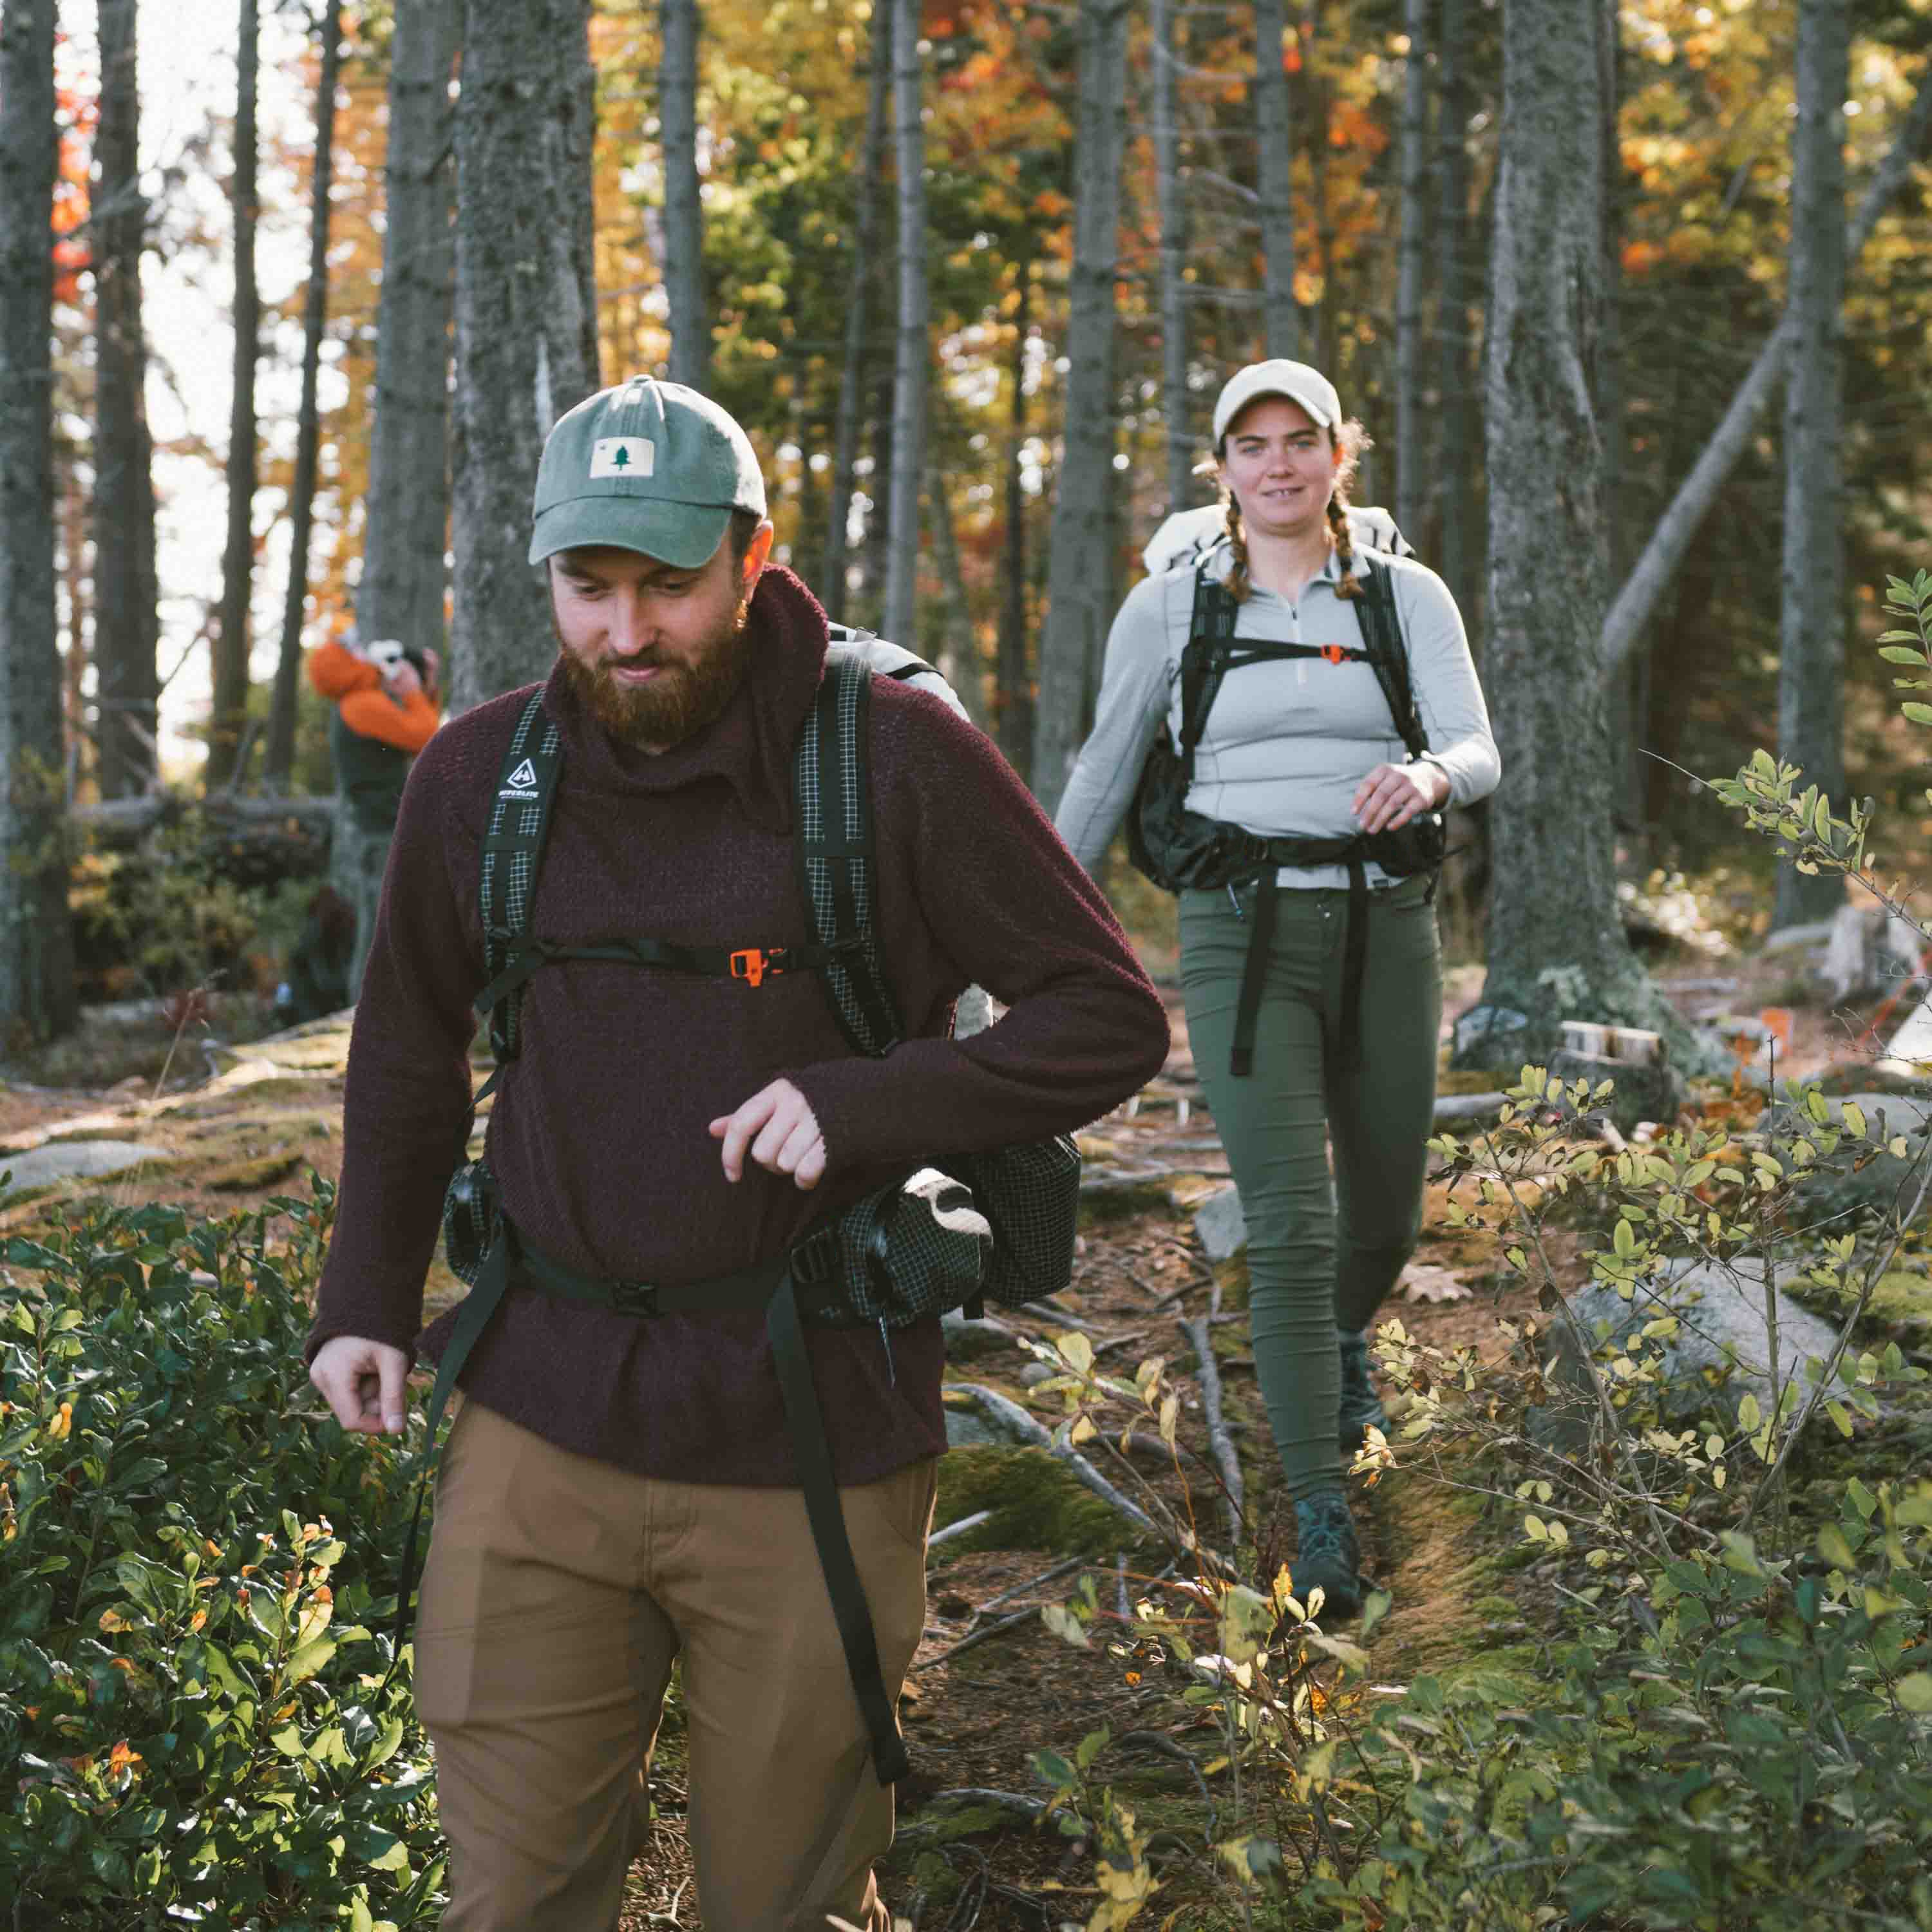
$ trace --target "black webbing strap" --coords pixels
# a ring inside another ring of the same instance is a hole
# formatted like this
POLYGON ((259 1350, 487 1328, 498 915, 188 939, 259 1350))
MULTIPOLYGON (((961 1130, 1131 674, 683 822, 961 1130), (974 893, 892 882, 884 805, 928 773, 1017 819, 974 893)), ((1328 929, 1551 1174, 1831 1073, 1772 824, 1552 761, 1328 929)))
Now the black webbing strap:
POLYGON ((625 964, 740 980, 755 988, 767 976, 780 976, 788 972, 823 968, 842 956, 837 949, 820 946, 738 948, 696 947, 646 938, 619 938, 572 945, 526 938, 510 949, 502 971, 478 995, 474 1004, 480 1015, 510 998, 542 966, 566 961, 590 961, 625 964))
POLYGON ((1251 1075, 1258 1017, 1274 931, 1278 890, 1276 872, 1271 866, 1258 879, 1256 905, 1238 994, 1230 1072, 1238 1078, 1251 1075))
POLYGON ((1392 574, 1387 568, 1364 561, 1364 592, 1358 602, 1358 620, 1368 649, 1365 654, 1376 676, 1396 728, 1412 760, 1421 758, 1429 747, 1414 695, 1412 678, 1396 603, 1392 574))
POLYGON ((891 1701, 885 1690, 872 1622, 847 1532, 829 1444, 802 1330, 793 1270, 788 1264, 767 1309, 766 1324, 808 1517, 854 1690, 871 1740, 876 1777, 882 1785, 890 1786, 904 1776, 910 1766, 891 1701))

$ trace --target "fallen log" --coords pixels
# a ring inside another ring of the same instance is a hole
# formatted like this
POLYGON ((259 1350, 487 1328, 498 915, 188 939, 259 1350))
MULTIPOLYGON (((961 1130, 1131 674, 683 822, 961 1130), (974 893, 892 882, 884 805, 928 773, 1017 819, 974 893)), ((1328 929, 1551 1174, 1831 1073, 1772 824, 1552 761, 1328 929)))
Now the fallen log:
POLYGON ((1209 1442, 1221 1473, 1223 1489, 1222 1503, 1230 1545, 1238 1544, 1244 1510, 1244 1492, 1239 1460, 1222 1415, 1221 1382, 1212 1350, 1209 1320, 1205 1317, 1177 1318, 1177 1324, 1193 1346, 1198 1366, 1198 1376, 1209 1442))

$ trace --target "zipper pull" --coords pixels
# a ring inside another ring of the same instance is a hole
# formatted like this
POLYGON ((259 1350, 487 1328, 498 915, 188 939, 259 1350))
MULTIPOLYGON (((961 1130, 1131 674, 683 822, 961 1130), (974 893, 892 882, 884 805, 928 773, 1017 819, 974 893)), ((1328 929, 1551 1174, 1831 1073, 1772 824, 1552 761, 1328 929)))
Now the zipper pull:
POLYGON ((1240 901, 1235 884, 1232 881, 1227 885, 1226 890, 1232 910, 1238 920, 1245 921, 1246 916, 1240 901))
POLYGON ((896 1370, 887 1326, 884 1316, 880 1315, 877 1319, 888 1372, 889 1387, 896 1389, 896 1370))

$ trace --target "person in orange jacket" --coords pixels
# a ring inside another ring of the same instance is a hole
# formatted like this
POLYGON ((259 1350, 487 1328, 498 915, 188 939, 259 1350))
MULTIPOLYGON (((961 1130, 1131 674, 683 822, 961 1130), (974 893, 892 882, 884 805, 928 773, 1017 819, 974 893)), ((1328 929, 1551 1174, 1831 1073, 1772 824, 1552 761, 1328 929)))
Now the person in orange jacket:
POLYGON ((331 868, 338 886, 356 910, 356 938, 347 981, 351 1001, 358 997, 373 932, 388 849, 410 766, 440 724, 438 656, 434 651, 416 651, 391 639, 361 644, 352 633, 347 641, 328 641, 309 654, 306 669, 312 687, 336 707, 331 721, 332 752, 344 810, 339 814, 331 868))

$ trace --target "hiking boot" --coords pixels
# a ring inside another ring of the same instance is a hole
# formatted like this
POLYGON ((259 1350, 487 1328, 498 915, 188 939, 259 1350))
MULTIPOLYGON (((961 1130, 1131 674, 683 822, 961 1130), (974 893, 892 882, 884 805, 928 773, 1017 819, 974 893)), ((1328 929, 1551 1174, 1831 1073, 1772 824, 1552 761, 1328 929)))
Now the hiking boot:
POLYGON ((1291 1567, 1294 1593, 1305 1606, 1313 1588, 1318 1584, 1326 1594, 1322 1615, 1330 1620, 1352 1618, 1360 1611, 1365 1586, 1359 1574, 1360 1550, 1356 1530, 1346 1496, 1339 1491, 1326 1491, 1294 1502, 1298 1534, 1298 1552, 1291 1567))
POLYGON ((1366 1429, 1371 1425, 1388 1435, 1388 1420, 1371 1377, 1366 1330, 1340 1332, 1339 1336, 1341 1378, 1338 1432, 1340 1447, 1349 1452, 1360 1449, 1366 1440, 1366 1429))

